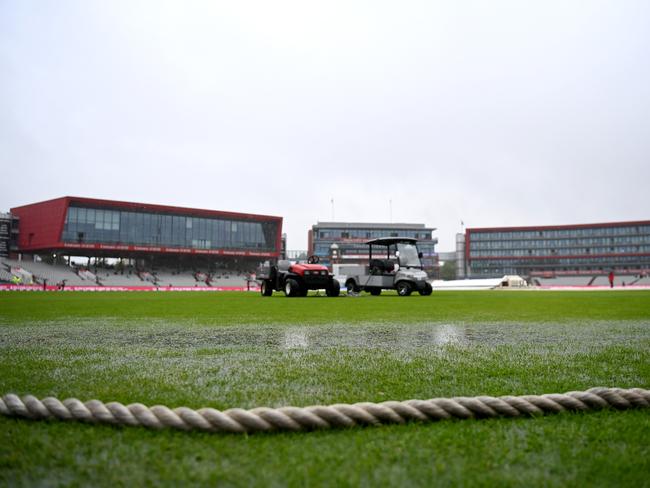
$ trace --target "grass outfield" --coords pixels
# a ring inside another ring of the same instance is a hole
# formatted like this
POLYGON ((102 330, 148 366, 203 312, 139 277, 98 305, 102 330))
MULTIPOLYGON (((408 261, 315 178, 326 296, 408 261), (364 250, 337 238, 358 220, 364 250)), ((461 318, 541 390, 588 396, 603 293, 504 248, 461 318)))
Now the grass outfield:
MULTIPOLYGON (((220 408, 345 403, 468 395, 514 395, 587 389, 593 386, 650 387, 650 293, 645 291, 587 292, 436 292, 432 297, 316 297, 288 299, 280 295, 265 299, 254 293, 0 293, 0 393, 13 393, 164 405, 220 408)), ((498 419, 349 429, 297 434, 222 435, 84 425, 79 423, 39 422, 0 418, 0 485, 218 484, 230 486, 361 485, 478 485, 647 486, 650 469, 650 411, 603 412, 564 414, 534 419, 498 419)))

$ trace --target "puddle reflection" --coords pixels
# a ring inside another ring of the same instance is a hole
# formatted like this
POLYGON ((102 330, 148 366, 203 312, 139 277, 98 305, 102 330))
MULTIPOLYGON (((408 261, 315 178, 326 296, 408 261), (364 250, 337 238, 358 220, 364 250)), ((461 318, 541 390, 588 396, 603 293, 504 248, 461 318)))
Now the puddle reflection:
MULTIPOLYGON (((481 341, 480 337, 469 327, 450 324, 438 324, 427 326, 406 326, 402 327, 381 325, 373 326, 357 326, 319 327, 315 326, 285 329, 281 333, 281 337, 278 343, 282 349, 297 349, 341 347, 386 348, 407 348, 430 346, 466 345, 473 341, 481 341)), ((272 329, 267 331, 267 338, 273 337, 278 331, 272 329)), ((249 336, 249 340, 255 341, 254 337, 249 336)))
POLYGON ((294 330, 290 329, 290 330, 285 331, 284 338, 284 342, 283 347, 286 349, 305 348, 309 347, 309 343, 307 333, 303 330, 294 330))
POLYGON ((212 327, 187 325, 166 322, 122 324, 119 328, 109 321, 94 321, 90 323, 53 323, 28 325, 19 329, 0 328, 0 347, 33 344, 70 347, 94 344, 98 347, 121 344, 148 348, 163 347, 196 349, 229 348, 264 348, 272 350, 313 350, 337 347, 391 349, 466 347, 476 345, 494 346, 523 344, 560 345, 571 344, 589 347, 599 343, 628 343, 650 334, 650 324, 626 322, 622 323, 608 322, 575 324, 533 323, 520 324, 510 323, 455 324, 451 323, 421 324, 366 324, 292 325, 284 326, 247 324, 239 326, 212 327))
POLYGON ((465 344, 469 342, 469 337, 467 329, 451 325, 441 325, 434 332, 433 339, 433 343, 440 345, 457 344, 465 344))

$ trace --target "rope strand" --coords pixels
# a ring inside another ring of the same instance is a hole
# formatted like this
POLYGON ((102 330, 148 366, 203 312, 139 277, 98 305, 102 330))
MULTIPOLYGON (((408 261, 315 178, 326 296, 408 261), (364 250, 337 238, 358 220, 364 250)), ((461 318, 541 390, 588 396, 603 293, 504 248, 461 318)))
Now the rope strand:
POLYGON ((50 397, 40 400, 30 395, 20 397, 14 394, 7 394, 0 398, 0 414, 34 420, 45 419, 71 420, 116 425, 141 426, 153 429, 171 428, 185 431, 196 430, 211 432, 244 433, 279 431, 303 431, 364 425, 401 424, 412 421, 424 422, 453 419, 535 416, 566 411, 582 411, 612 408, 619 410, 650 407, 650 390, 638 388, 627 389, 598 387, 583 391, 575 391, 559 394, 489 397, 489 396, 442 398, 423 400, 389 401, 378 403, 335 404, 328 406, 289 407, 275 408, 260 407, 249 410, 235 408, 223 411, 210 408, 195 410, 185 407, 171 409, 161 405, 149 407, 136 403, 125 406, 117 402, 103 403, 97 399, 84 402, 71 398, 63 401, 50 397))

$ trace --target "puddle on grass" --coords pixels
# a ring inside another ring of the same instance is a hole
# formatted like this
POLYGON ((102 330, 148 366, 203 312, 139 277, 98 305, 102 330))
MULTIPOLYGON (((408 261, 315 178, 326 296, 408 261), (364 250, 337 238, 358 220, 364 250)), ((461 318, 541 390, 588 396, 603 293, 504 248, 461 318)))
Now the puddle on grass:
POLYGON ((386 349, 405 349, 454 346, 465 347, 478 345, 491 346, 527 344, 536 345, 563 345, 569 343, 582 346, 601 344, 627 344, 633 340, 650 340, 650 323, 610 322, 597 324, 494 324, 416 324, 402 325, 394 324, 314 327, 291 327, 273 331, 269 337, 279 333, 282 337, 279 341, 283 349, 321 349, 331 347, 350 347, 386 349))
POLYGON ((318 350, 329 348, 352 348, 398 350, 429 348, 512 345, 528 344, 545 346, 566 345, 576 350, 600 344, 628 344, 632 341, 650 341, 650 322, 618 322, 538 323, 475 323, 467 324, 445 323, 395 324, 385 323, 310 325, 287 325, 283 326, 269 325, 209 326, 188 323, 182 324, 163 321, 119 323, 111 319, 75 323, 53 322, 26 324, 15 328, 0 325, 0 347, 42 346, 89 347, 118 346, 122 345, 149 348, 198 349, 221 349, 263 348, 271 351, 318 350))

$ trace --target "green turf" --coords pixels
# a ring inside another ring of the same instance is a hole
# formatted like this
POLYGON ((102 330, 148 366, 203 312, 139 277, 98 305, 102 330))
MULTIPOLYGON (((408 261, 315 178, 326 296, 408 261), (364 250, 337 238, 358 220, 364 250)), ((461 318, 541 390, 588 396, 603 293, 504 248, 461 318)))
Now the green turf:
POLYGON ((333 299, 322 296, 305 299, 288 299, 277 293, 272 297, 263 299, 256 293, 167 292, 115 293, 32 293, 0 292, 0 317, 14 321, 33 320, 57 320, 61 318, 88 318, 109 316, 121 319, 138 319, 191 320, 201 323, 214 324, 263 323, 282 324, 287 323, 324 324, 338 321, 348 323, 379 321, 407 323, 430 321, 564 321, 577 319, 600 320, 623 320, 646 319, 650 314, 650 291, 585 292, 516 291, 490 292, 478 291, 474 292, 441 292, 429 297, 414 295, 408 298, 392 295, 377 297, 363 294, 359 297, 340 297, 333 299))
MULTIPOLYGON (((216 408, 321 404, 462 395, 492 395, 560 392, 594 386, 650 387, 650 292, 625 292, 443 292, 431 296, 286 299, 280 295, 269 298, 239 293, 0 293, 0 391, 85 399, 216 408)), ((0 485, 177 485, 187 483, 233 486, 447 485, 458 486, 647 486, 650 469, 650 411, 606 412, 566 414, 535 419, 456 421, 296 434, 268 434, 245 436, 187 433, 0 418, 0 485)))

